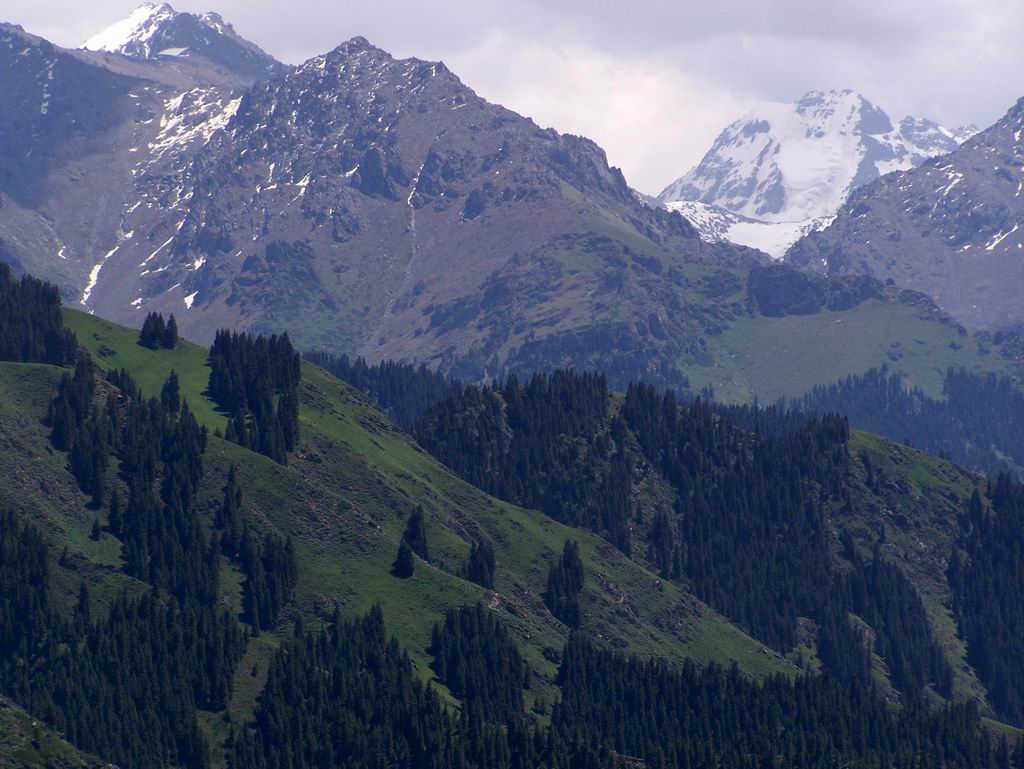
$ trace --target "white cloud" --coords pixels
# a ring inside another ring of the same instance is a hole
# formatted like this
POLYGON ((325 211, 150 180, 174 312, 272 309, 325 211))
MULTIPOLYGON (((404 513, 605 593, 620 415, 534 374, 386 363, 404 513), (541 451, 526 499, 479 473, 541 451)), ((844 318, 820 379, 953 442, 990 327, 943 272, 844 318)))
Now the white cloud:
POLYGON ((750 106, 725 91, 689 77, 670 65, 652 58, 612 56, 590 48, 524 44, 510 37, 496 34, 447 61, 456 73, 475 73, 469 84, 482 96, 535 119, 542 127, 553 127, 562 132, 585 135, 599 143, 607 152, 611 163, 624 169, 631 184, 646 192, 656 193, 681 174, 679 165, 696 162, 724 125, 750 106), (489 66, 496 59, 505 62, 505 67, 489 66))

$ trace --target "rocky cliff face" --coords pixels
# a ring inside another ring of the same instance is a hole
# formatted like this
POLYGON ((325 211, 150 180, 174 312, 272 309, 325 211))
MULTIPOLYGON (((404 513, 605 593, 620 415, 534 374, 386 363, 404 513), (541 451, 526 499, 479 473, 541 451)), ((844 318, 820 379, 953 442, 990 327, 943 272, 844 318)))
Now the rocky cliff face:
POLYGON ((793 265, 834 275, 869 274, 928 294, 944 309, 969 328, 995 330, 1020 327, 1024 320, 1024 306, 1020 299, 1024 276, 1024 199, 1021 192, 1024 179, 1024 100, 1020 101, 995 125, 976 135, 953 153, 928 161, 919 168, 892 175, 855 191, 830 227, 799 242, 787 257, 793 265))

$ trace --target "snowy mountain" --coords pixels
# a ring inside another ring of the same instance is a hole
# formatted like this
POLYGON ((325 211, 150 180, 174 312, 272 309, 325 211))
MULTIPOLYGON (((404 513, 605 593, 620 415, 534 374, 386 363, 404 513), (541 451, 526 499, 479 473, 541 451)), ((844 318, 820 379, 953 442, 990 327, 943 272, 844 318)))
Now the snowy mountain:
POLYGON ((698 165, 663 191, 658 200, 670 209, 693 213, 699 220, 715 222, 713 227, 702 232, 705 237, 751 245, 779 258, 800 235, 827 225, 853 189, 892 171, 915 167, 930 157, 953 151, 973 130, 968 128, 953 132, 929 120, 907 117, 895 127, 886 113, 859 94, 849 90, 812 91, 795 103, 765 103, 725 129, 698 165), (702 203, 698 214, 691 203, 702 203))
POLYGON ((812 234, 795 244, 785 257, 792 265, 836 277, 864 274, 927 294, 944 310, 968 328, 995 331, 1024 328, 1024 307, 1020 299, 1024 280, 1024 98, 997 123, 973 137, 955 151, 898 174, 893 174, 854 191, 829 228, 812 234))
POLYGON ((81 47, 86 50, 119 54, 134 59, 151 59, 201 56, 229 69, 257 78, 279 74, 285 67, 257 46, 241 37, 216 13, 193 14, 175 11, 169 4, 147 2, 137 8, 127 17, 113 24, 84 42, 81 47))

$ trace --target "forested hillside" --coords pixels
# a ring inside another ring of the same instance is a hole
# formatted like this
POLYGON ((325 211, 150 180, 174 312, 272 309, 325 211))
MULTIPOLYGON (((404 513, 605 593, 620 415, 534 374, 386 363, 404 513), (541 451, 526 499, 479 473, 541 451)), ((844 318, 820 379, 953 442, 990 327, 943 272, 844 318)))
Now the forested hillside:
MULTIPOLYGON (((958 541, 958 519, 978 480, 923 454, 848 431, 844 417, 803 413, 780 405, 766 409, 683 401, 646 385, 631 386, 623 396, 613 394, 599 376, 558 372, 523 382, 513 379, 482 388, 472 387, 430 409, 413 430, 419 441, 461 476, 504 499, 535 506, 557 518, 594 531, 666 579, 684 586, 763 642, 808 669, 824 668, 844 680, 880 682, 907 702, 977 696, 982 688, 964 657, 977 664, 979 640, 971 641, 963 615, 951 616, 954 588, 945 571, 958 541), (916 554, 907 543, 921 543, 916 554)), ((950 373, 950 387, 997 383, 950 373)), ((1002 717, 1018 722, 1012 711, 992 701, 1002 717)))
MULTIPOLYGON (((988 735, 978 711, 1016 721, 1011 699, 1000 695, 963 596, 984 593, 991 574, 1011 585, 1016 572, 988 564, 965 519, 943 534, 962 554, 955 613, 967 648, 951 643, 933 605, 934 564, 902 569, 893 548, 987 489, 949 465, 848 431, 844 419, 735 408, 728 412, 639 385, 613 397, 601 376, 561 373, 466 390, 430 410, 415 430, 424 442, 484 487, 495 480, 486 468, 504 469, 494 493, 541 509, 535 512, 495 499, 452 475, 349 388, 308 363, 292 369, 287 340, 231 335, 208 351, 183 341, 152 347, 140 344, 139 332, 73 312, 60 316, 77 341, 66 367, 37 361, 0 362, 0 471, 15 481, 0 488, 0 691, 82 751, 129 766, 317 766, 486 767, 766 766, 903 766, 1000 767, 1010 762, 1011 746, 988 735), (272 457, 226 437, 241 415, 248 430, 264 415, 285 432, 291 391, 298 405, 292 448, 272 457), (897 516, 885 532, 872 519, 884 508, 897 516), (893 504, 902 483, 920 504, 893 504)), ((1005 518, 1010 495, 997 484, 981 506, 1005 518)), ((1015 644, 1012 621, 1000 642, 1001 660, 1015 644)), ((27 333, 48 322, 27 319, 27 333)))
POLYGON ((787 402, 786 407, 804 412, 841 412, 858 428, 908 443, 936 455, 992 475, 1007 471, 1019 474, 1024 463, 1024 393, 1010 379, 992 374, 980 375, 961 370, 947 369, 943 383, 943 399, 931 397, 919 388, 908 386, 903 376, 884 367, 856 376, 851 376, 831 386, 817 386, 801 398, 787 402))

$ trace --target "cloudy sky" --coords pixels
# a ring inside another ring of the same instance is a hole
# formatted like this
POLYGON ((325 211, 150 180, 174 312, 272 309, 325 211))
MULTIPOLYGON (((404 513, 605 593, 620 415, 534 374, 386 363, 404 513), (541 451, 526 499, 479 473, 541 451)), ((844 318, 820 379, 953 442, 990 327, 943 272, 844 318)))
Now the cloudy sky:
MULTIPOLYGON (((720 129, 761 100, 794 100, 808 90, 849 87, 859 91, 898 119, 906 114, 930 117, 950 125, 993 123, 1024 91, 1024 2, 1017 0, 732 0, 368 0, 360 3, 332 0, 174 0, 177 10, 217 10, 241 33, 284 61, 298 63, 358 34, 397 55, 442 60, 481 95, 565 132, 584 134, 598 141, 635 187, 654 194, 698 161, 720 129)), ((4 0, 0 20, 10 20, 59 44, 72 47, 137 6, 137 0, 4 0)))

